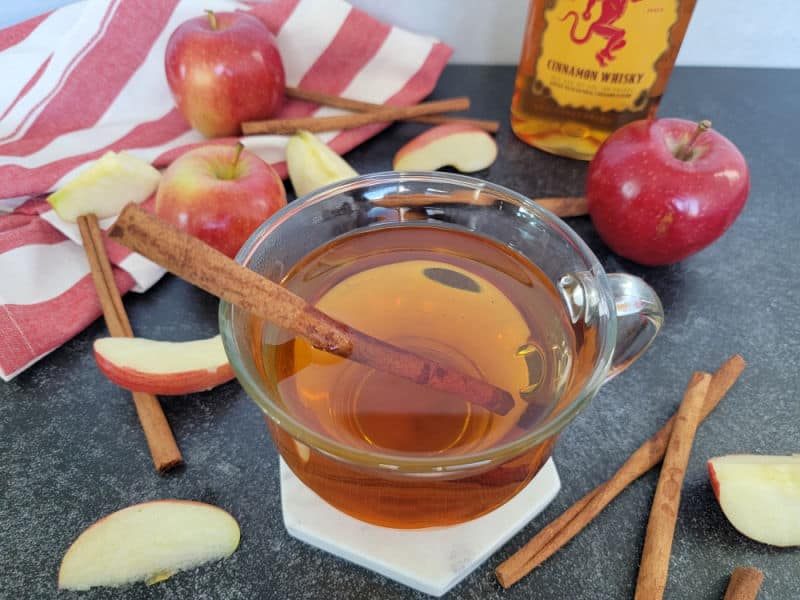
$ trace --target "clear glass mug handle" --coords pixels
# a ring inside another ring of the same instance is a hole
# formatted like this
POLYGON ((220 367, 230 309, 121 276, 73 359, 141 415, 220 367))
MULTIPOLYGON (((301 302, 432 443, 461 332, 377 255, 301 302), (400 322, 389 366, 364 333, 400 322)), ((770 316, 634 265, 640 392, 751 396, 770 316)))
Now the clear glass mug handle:
POLYGON ((606 382, 623 371, 641 355, 654 340, 664 322, 664 313, 661 301, 653 289, 640 278, 626 274, 616 273, 607 275, 615 305, 617 320, 617 336, 611 368, 607 376, 606 382))
MULTIPOLYGON (((617 324, 617 335, 610 370, 606 382, 624 370, 644 352, 654 340, 663 323, 664 315, 662 305, 655 291, 640 278, 626 274, 608 274, 607 277, 614 302, 617 324)), ((594 276, 587 272, 575 272, 563 276, 558 285, 573 324, 582 319, 586 324, 590 324, 607 310, 604 306, 595 287, 596 283, 594 276)))

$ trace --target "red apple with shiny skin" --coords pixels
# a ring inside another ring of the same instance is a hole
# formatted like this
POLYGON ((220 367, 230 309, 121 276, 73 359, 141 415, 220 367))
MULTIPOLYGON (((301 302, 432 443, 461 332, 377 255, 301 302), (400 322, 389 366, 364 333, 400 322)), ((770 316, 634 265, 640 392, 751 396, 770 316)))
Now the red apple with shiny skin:
POLYGON ((282 104, 285 93, 285 76, 280 54, 273 35, 259 19, 247 13, 215 13, 208 11, 208 15, 191 19, 178 26, 168 40, 165 56, 165 65, 167 81, 179 109, 193 127, 206 137, 239 136, 241 122, 268 118, 278 111, 282 104))
POLYGON ((190 234, 199 238, 230 257, 234 256, 253 231, 275 212, 287 204, 283 182, 271 166, 254 154, 242 149, 241 144, 233 145, 208 144, 189 151, 174 161, 163 174, 156 194, 155 211, 158 216, 190 234))
POLYGON ((721 236, 740 214, 748 195, 750 186, 749 170, 744 157, 732 142, 713 129, 706 130, 697 123, 680 119, 664 118, 632 122, 619 129, 606 139, 589 166, 586 184, 589 214, 599 235, 614 252, 640 264, 654 266, 678 262, 703 249, 721 236))

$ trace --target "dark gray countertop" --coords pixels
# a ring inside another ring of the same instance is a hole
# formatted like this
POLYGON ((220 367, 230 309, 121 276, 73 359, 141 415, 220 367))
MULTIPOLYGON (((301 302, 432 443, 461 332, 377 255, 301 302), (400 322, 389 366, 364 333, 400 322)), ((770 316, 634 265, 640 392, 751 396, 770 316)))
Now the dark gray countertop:
MULTIPOLYGON (((748 541, 728 524, 712 494, 704 464, 709 457, 729 453, 800 453, 800 369, 800 331, 797 296, 800 291, 800 206, 797 194, 800 71, 703 68, 678 68, 674 74, 659 115, 710 120, 743 151, 751 167, 752 191, 744 212, 725 236, 701 253, 671 268, 642 268, 610 254, 585 217, 569 220, 609 271, 627 271, 643 277, 661 294, 667 323, 654 345, 634 367, 604 386, 590 407, 563 433, 554 455, 564 486, 550 507, 446 597, 450 598, 607 599, 632 597, 657 469, 635 482, 571 543, 513 588, 504 592, 494 579, 493 569, 549 521, 606 478, 673 413, 693 369, 713 370, 736 351, 749 361, 741 380, 699 431, 687 473, 673 547, 667 598, 721 599, 730 571, 739 564, 760 567, 766 576, 760 599, 796 600, 800 595, 800 549, 779 549, 748 541)), ((91 351, 92 340, 107 333, 101 319, 81 334, 8 384, 0 384, 0 598, 71 597, 56 590, 57 569, 64 551, 85 527, 111 511, 145 500, 175 497, 211 502, 231 511, 242 527, 242 545, 230 559, 181 574, 150 588, 138 583, 121 591, 100 589, 83 594, 87 598, 424 598, 410 589, 291 539, 282 527, 276 454, 258 410, 236 383, 191 396, 161 399, 187 465, 163 477, 154 472, 128 393, 107 381, 97 370, 91 351)), ((480 176, 532 196, 581 194, 586 163, 550 156, 525 146, 511 134, 507 122, 514 68, 451 66, 444 71, 435 96, 470 95, 475 116, 502 120, 499 161, 480 176)), ((177 340, 203 337, 217 332, 216 300, 169 275, 147 293, 124 298, 135 330, 140 336, 177 340)), ((347 155, 359 172, 388 170, 395 150, 423 128, 418 124, 397 125, 347 155)))

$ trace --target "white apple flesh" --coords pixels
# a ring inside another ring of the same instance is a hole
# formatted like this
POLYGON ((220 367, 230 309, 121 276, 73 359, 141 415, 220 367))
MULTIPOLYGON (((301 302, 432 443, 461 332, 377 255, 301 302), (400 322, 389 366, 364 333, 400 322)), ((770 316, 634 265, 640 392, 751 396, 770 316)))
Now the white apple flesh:
POLYGON ((462 123, 448 123, 431 128, 404 145, 396 154, 393 163, 393 169, 397 171, 408 170, 435 170, 447 166, 451 166, 462 172, 473 172, 487 168, 495 161, 498 151, 496 142, 488 133, 471 125, 462 123))
POLYGON ((166 579, 176 572, 230 556, 238 547, 240 536, 239 524, 229 513, 217 507, 204 503, 182 500, 161 500, 134 505, 113 513, 96 522, 80 534, 64 555, 59 571, 58 584, 59 589, 84 590, 99 586, 114 587, 140 581, 154 583, 166 579))
POLYGON ((126 153, 108 152, 48 197, 48 201, 62 220, 73 223, 82 215, 93 214, 100 219, 117 215, 129 203, 140 203, 147 199, 158 187, 161 176, 158 170, 142 159, 126 153))
POLYGON ((800 455, 780 456, 742 454, 717 457, 708 460, 708 469, 712 487, 725 516, 740 533, 756 541, 777 546, 791 546, 800 545, 800 455))
POLYGON ((113 382, 126 389, 160 395, 181 395, 206 390, 231 380, 234 376, 219 335, 208 339, 180 342, 161 341, 142 338, 109 337, 94 340, 94 353, 97 364, 102 373, 113 382))
POLYGON ((312 133, 307 131, 300 131, 289 139, 286 149, 286 159, 288 173, 297 197, 303 196, 327 185, 359 175, 344 159, 331 149, 312 133))

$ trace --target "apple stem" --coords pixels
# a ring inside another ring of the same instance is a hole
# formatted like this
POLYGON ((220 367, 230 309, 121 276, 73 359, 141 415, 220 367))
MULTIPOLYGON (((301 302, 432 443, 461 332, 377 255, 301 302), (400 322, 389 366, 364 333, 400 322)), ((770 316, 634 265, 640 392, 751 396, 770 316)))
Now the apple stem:
POLYGON ((210 26, 212 30, 216 31, 218 28, 217 20, 214 11, 210 10, 209 10, 204 11, 208 14, 210 26))
POLYGON ((234 179, 236 169, 241 153, 244 148, 243 142, 237 142, 237 143, 234 149, 234 153, 230 171, 230 179, 234 179))
POLYGON ((689 141, 678 149, 676 156, 679 160, 686 161, 690 159, 692 155, 693 147, 696 141, 701 134, 711 129, 711 121, 706 119, 699 122, 689 141))

